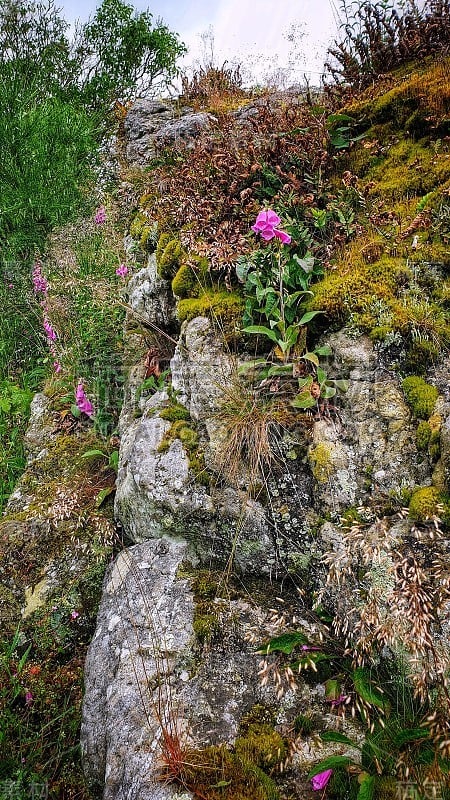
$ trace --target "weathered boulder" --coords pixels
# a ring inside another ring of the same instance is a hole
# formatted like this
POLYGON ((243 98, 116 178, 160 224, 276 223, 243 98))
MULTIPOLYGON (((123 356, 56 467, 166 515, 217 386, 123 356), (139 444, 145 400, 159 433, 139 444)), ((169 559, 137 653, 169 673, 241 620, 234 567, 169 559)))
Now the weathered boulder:
POLYGON ((133 547, 119 554, 106 576, 96 631, 88 652, 85 669, 86 685, 81 735, 81 743, 86 777, 91 784, 103 787, 103 800, 165 800, 174 796, 174 789, 156 778, 163 765, 164 734, 181 735, 183 731, 182 701, 189 657, 188 645, 192 634, 193 599, 185 581, 176 577, 185 554, 185 545, 168 541, 164 538, 133 547))
POLYGON ((168 103, 147 99, 142 99, 136 101, 127 113, 124 124, 124 129, 126 141, 126 158, 130 165, 142 166, 155 157, 160 149, 167 146, 184 147, 190 147, 201 132, 215 121, 214 116, 205 112, 196 113, 185 110, 181 117, 175 118, 175 108, 168 103))
POLYGON ((425 457, 419 457, 415 441, 416 424, 412 419, 396 375, 380 367, 373 344, 367 337, 360 336, 356 339, 343 332, 327 337, 333 352, 333 362, 329 371, 330 376, 349 380, 349 389, 340 401, 337 415, 330 418, 325 417, 315 422, 308 458, 316 481, 314 492, 315 503, 330 511, 341 512, 350 506, 363 503, 371 492, 395 493, 430 481, 430 463, 425 457))
POLYGON ((212 560, 225 564, 232 553, 237 567, 242 570, 269 572, 275 563, 275 552, 269 524, 261 504, 249 497, 245 491, 222 485, 217 479, 205 480, 207 473, 196 456, 211 458, 211 442, 207 434, 208 426, 214 427, 214 414, 223 389, 236 366, 223 344, 215 335, 210 321, 205 318, 197 318, 184 325, 171 365, 172 385, 178 403, 184 405, 190 418, 186 425, 189 437, 199 439, 195 453, 188 451, 180 438, 171 435, 172 423, 161 417, 173 401, 164 390, 138 399, 136 388, 139 366, 131 373, 134 390, 126 392, 119 425, 121 444, 114 512, 130 538, 136 542, 165 535, 189 542, 189 552, 192 560, 207 564, 212 560), (200 468, 202 481, 197 480, 200 468))
POLYGON ((175 321, 175 306, 169 283, 158 275, 155 254, 151 253, 148 258, 147 265, 133 275, 127 286, 128 300, 132 313, 137 320, 154 328, 169 328, 175 321))
POLYGON ((192 147, 196 139, 202 131, 210 127, 217 120, 212 114, 205 112, 199 112, 197 113, 189 113, 177 119, 170 120, 157 130, 154 140, 155 146, 161 148, 170 146, 175 148, 192 147))
POLYGON ((143 165, 156 154, 153 143, 155 132, 169 120, 173 118, 173 110, 168 103, 149 99, 141 99, 136 101, 127 113, 124 124, 124 129, 126 140, 126 158, 130 165, 143 165))

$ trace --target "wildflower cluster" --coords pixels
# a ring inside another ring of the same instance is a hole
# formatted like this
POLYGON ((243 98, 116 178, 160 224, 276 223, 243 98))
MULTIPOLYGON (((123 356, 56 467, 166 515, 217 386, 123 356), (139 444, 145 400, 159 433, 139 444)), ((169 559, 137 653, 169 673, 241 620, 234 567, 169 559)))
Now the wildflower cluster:
MULTIPOLYGON (((42 295, 40 302, 43 313, 43 325, 49 349, 54 359, 53 364, 55 373, 60 373, 62 369, 55 343, 59 338, 49 318, 48 299, 48 291, 49 285, 42 271, 42 262, 36 257, 32 271, 32 279, 35 295, 42 295)), ((78 383, 75 394, 75 403, 79 411, 91 418, 94 414, 94 407, 85 394, 81 379, 78 383)), ((98 225, 106 219, 103 206, 97 212, 96 216, 99 220, 98 225)), ((124 264, 120 266, 116 274, 125 275, 128 271, 124 264)))
POLYGON ((50 351, 54 359, 53 364, 54 370, 57 374, 61 371, 62 367, 59 360, 55 344, 54 344, 57 339, 57 334, 52 325, 48 315, 48 302, 47 298, 48 292, 48 283, 42 272, 42 264, 39 258, 36 258, 32 271, 32 279, 35 295, 43 295, 40 302, 43 312, 43 326, 50 351))

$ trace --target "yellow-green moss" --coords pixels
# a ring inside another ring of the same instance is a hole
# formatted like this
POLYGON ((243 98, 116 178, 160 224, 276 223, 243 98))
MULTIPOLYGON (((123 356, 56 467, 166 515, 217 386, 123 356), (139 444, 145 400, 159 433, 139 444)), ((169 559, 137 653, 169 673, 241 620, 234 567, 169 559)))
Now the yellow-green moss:
POLYGON ((422 419, 419 423, 416 433, 416 440, 417 448, 423 451, 427 451, 431 436, 431 428, 428 422, 422 419))
POLYGON ((158 274, 162 277, 168 280, 173 278, 180 265, 181 261, 185 254, 180 241, 168 233, 163 233, 159 238, 156 250, 156 259, 158 274))
POLYGON ((423 522, 434 516, 439 516, 439 506, 442 502, 442 497, 440 492, 435 486, 421 488, 413 492, 409 506, 409 515, 414 521, 423 522))
POLYGON ((195 256, 191 256, 188 262, 182 263, 175 275, 172 281, 172 290, 175 296, 181 299, 192 297, 198 297, 210 284, 210 280, 208 270, 208 263, 207 259, 195 256))
POLYGON ((422 197, 450 178, 450 154, 444 151, 436 154, 428 142, 414 142, 403 134, 402 138, 388 149, 385 157, 381 162, 370 169, 367 174, 368 181, 375 183, 370 189, 370 195, 386 198, 422 197))
POLYGON ((314 448, 310 450, 308 458, 310 462, 313 474, 316 480, 322 483, 328 481, 332 473, 333 469, 330 446, 320 441, 314 448))
POLYGON ((204 292, 197 298, 183 299, 179 301, 177 308, 177 314, 180 322, 193 319, 200 316, 205 316, 217 321, 220 326, 224 328, 225 335, 235 333, 237 328, 240 323, 242 316, 244 304, 243 299, 240 295, 234 292, 220 291, 211 291, 204 292))
POLYGON ((182 420, 186 420, 190 419, 190 415, 188 409, 183 405, 176 401, 174 401, 160 411, 159 415, 162 419, 174 422, 182 420))
POLYGON ((197 751, 187 751, 185 755, 185 761, 182 765, 179 781, 183 788, 191 791, 194 796, 208 798, 208 800, 277 800, 278 794, 274 781, 257 765, 241 760, 238 755, 223 745, 207 747, 197 751))
POLYGON ((366 245, 356 240, 341 255, 338 269, 331 271, 312 288, 314 295, 308 307, 322 310, 332 324, 345 322, 350 314, 359 313, 358 325, 364 330, 370 330, 377 325, 377 319, 370 310, 375 301, 382 301, 388 311, 395 301, 397 293, 411 273, 406 267, 404 258, 383 255, 375 262, 367 262, 364 254, 366 245))
POLYGON ((172 423, 170 428, 165 434, 158 448, 158 452, 163 453, 167 452, 171 444, 175 439, 179 439, 181 441, 187 452, 198 447, 198 436, 195 430, 183 419, 178 419, 172 423))
POLYGON ((264 723, 252 723, 248 728, 245 734, 237 738, 235 744, 235 749, 236 753, 242 761, 253 763, 265 770, 270 770, 286 758, 286 746, 282 736, 271 725, 264 723))
POLYGON ((177 418, 173 422, 170 428, 165 434, 158 448, 158 453, 164 453, 168 451, 172 442, 176 439, 180 440, 187 455, 189 468, 194 474, 198 483, 208 487, 210 482, 203 455, 199 450, 199 441, 197 432, 191 425, 189 421, 181 410, 182 406, 180 410, 176 409, 174 414, 177 418), (177 417, 178 414, 182 415, 177 417))
POLYGON ((420 131, 426 124, 429 130, 435 130, 437 123, 441 123, 448 115, 450 108, 450 91, 448 77, 450 60, 446 57, 437 63, 430 60, 415 64, 413 70, 410 65, 401 68, 388 77, 390 84, 386 89, 386 84, 380 83, 369 89, 346 110, 356 117, 364 116, 373 123, 393 123, 397 128, 410 125, 417 126, 417 112, 421 114, 420 131), (416 115, 416 120, 411 120, 412 115, 416 115))
POLYGON ((417 418, 428 419, 432 413, 438 396, 438 391, 435 387, 428 384, 421 377, 415 376, 410 376, 402 381, 402 388, 406 398, 407 402, 414 414, 417 418))

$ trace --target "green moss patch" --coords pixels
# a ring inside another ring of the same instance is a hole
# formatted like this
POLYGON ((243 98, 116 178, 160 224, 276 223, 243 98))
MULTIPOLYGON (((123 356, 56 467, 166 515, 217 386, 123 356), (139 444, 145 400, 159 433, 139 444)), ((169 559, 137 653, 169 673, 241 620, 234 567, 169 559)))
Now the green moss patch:
POLYGON ((177 314, 180 322, 189 321, 199 316, 208 317, 217 322, 220 327, 223 328, 225 333, 230 333, 235 334, 240 324, 244 308, 244 302, 242 297, 236 292, 218 291, 204 291, 198 298, 183 299, 179 301, 177 308, 177 314))
POLYGON ((402 381, 402 388, 408 404, 416 417, 426 420, 431 416, 439 393, 435 387, 425 382, 423 378, 416 376, 411 376, 402 381))
POLYGON ((440 507, 442 503, 442 498, 441 494, 437 488, 432 486, 420 488, 413 493, 410 501, 409 510, 409 516, 415 521, 420 522, 424 522, 434 516, 439 516, 440 507))

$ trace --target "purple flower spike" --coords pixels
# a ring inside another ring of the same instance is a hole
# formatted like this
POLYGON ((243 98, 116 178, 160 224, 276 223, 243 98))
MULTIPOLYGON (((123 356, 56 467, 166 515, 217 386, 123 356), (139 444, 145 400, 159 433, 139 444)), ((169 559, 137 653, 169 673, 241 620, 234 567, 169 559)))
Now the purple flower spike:
POLYGON ((94 219, 95 224, 98 225, 104 224, 106 220, 106 210, 105 208, 102 204, 96 211, 94 219))
POLYGON ((116 275, 117 275, 124 278, 128 273, 128 269, 126 265, 125 264, 121 264, 116 270, 116 275))
POLYGON ((76 391, 75 397, 77 406, 80 412, 85 414, 90 417, 94 416, 94 408, 92 404, 88 399, 85 394, 82 382, 79 382, 76 391))
POLYGON ((313 790, 322 790, 326 786, 330 779, 333 771, 332 768, 318 774, 311 779, 312 786, 313 790))
POLYGON ((278 238, 283 244, 289 244, 291 241, 291 237, 283 231, 276 229, 282 220, 280 218, 273 210, 270 209, 259 212, 255 224, 251 228, 255 233, 259 233, 262 239, 266 241, 269 241, 274 238, 278 238))

